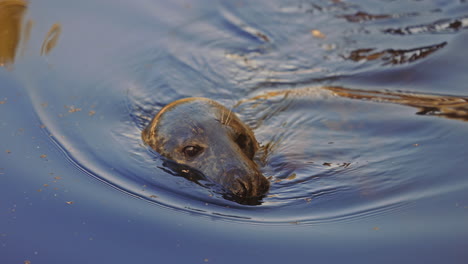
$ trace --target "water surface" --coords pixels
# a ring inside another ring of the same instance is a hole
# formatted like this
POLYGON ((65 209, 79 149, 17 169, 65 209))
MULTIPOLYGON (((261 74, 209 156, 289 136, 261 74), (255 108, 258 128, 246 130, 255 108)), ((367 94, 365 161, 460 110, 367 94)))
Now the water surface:
POLYGON ((146 1, 121 2, 97 1, 80 3, 4 1, 0 7, 11 16, 12 33, 2 45, 0 77, 1 148, 0 173, 3 188, 0 200, 3 213, 0 232, 0 259, 10 262, 52 263, 56 262, 89 263, 107 261, 116 263, 147 262, 251 263, 260 261, 273 263, 315 261, 464 263, 467 259, 468 187, 467 169, 468 95, 466 88, 468 59, 464 46, 468 38, 468 5, 463 1, 365 1, 351 2, 339 1, 173 2, 169 3, 146 1), (243 205, 223 199, 222 195, 168 172, 159 156, 144 146, 139 134, 160 108, 174 100, 192 96, 201 96, 217 100, 237 113, 253 130, 262 147, 256 158, 271 183, 271 189, 260 205, 243 205))

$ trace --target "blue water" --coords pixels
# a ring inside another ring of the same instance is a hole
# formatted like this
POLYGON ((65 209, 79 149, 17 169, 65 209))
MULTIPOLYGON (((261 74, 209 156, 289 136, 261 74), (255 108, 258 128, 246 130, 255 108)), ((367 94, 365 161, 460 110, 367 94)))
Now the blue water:
POLYGON ((29 2, 22 23, 33 21, 29 38, 23 37, 15 56, 0 68, 0 263, 207 263, 344 263, 466 263, 468 259, 468 127, 467 52, 468 4, 464 1, 257 1, 253 2, 201 1, 102 1, 73 2, 53 1, 29 2), (262 147, 256 158, 272 187, 260 206, 242 205, 225 199, 214 191, 166 172, 159 157, 143 144, 139 134, 159 109, 174 100, 192 96, 210 97, 232 109, 251 127, 262 147))

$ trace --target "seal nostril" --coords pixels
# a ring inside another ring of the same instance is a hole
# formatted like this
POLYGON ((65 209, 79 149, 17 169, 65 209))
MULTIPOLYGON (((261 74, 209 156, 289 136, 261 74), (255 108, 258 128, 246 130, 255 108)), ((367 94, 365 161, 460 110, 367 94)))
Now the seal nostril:
POLYGON ((244 171, 237 168, 236 169, 232 169, 227 171, 225 174, 225 180, 226 178, 225 187, 234 195, 240 197, 246 197, 251 195, 250 192, 252 188, 250 187, 252 186, 249 179, 244 171))
POLYGON ((240 196, 247 196, 248 192, 249 189, 247 184, 242 180, 240 179, 236 179, 238 184, 240 187, 239 189, 238 187, 238 192, 236 194, 240 196))

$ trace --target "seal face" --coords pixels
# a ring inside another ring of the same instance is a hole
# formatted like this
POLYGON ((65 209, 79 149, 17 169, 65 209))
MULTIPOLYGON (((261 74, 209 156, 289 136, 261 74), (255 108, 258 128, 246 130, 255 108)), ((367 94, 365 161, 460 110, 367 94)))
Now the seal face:
POLYGON ((261 197, 268 191, 269 181, 260 173, 258 165, 252 160, 258 148, 258 144, 252 131, 231 111, 215 101, 205 98, 187 98, 173 102, 161 109, 142 133, 142 138, 144 142, 160 154, 176 164, 188 169, 198 171, 210 181, 222 187, 235 201, 261 197))

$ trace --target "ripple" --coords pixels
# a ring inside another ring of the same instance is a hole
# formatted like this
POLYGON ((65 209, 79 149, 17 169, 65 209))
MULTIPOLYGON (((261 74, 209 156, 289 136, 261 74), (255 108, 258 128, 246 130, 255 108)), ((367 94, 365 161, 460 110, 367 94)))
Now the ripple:
POLYGON ((422 59, 440 50, 446 46, 447 42, 436 44, 428 46, 421 47, 403 50, 399 50, 389 49, 381 51, 377 51, 373 49, 361 49, 352 51, 348 57, 348 59, 358 62, 361 61, 365 61, 380 60, 384 62, 383 65, 393 65, 409 63, 417 61, 422 59))
MULTIPOLYGON (((227 4, 221 5, 217 11, 170 30, 157 48, 147 44, 122 56, 107 60, 94 67, 107 69, 99 76, 91 70, 84 71, 86 76, 70 80, 52 79, 28 87, 27 91, 42 123, 46 126, 44 133, 76 170, 130 196, 155 205, 188 214, 224 221, 269 225, 288 225, 295 224, 316 225, 363 220, 401 211, 419 200, 466 187, 466 180, 449 168, 462 161, 462 152, 454 150, 454 139, 443 141, 448 137, 456 137, 445 122, 467 121, 466 98, 462 96, 428 94, 420 92, 353 89, 343 86, 322 85, 367 69, 348 66, 363 61, 382 61, 396 67, 424 58, 448 46, 446 41, 438 41, 431 45, 424 44, 427 40, 405 42, 398 48, 367 39, 357 44, 350 40, 361 22, 369 22, 371 30, 380 21, 389 19, 391 24, 400 17, 359 13, 346 21, 341 15, 356 7, 343 4, 325 2, 321 4, 294 9, 274 7, 267 13, 255 5, 237 9, 227 4), (163 159, 143 144, 140 133, 159 109, 171 101, 187 96, 205 96, 219 101, 235 111, 253 129, 262 147, 256 158, 271 183, 271 189, 261 205, 249 206, 229 201, 205 182, 188 180, 165 166, 163 159), (322 38, 314 38, 310 30, 328 25, 339 33, 323 30, 322 38), (435 164, 440 159, 439 152, 449 155, 443 163, 428 169, 427 164, 435 164), (50 108, 41 107, 46 98, 54 98, 50 108), (369 49, 363 48, 368 42, 383 46, 369 49), (452 172, 446 178, 438 177, 446 172, 452 172), (94 111, 89 116, 84 109, 94 111), (68 84, 75 89, 65 90, 68 84), (340 56, 350 50, 349 56, 340 56), (310 16, 311 11, 319 17, 310 16)), ((435 28, 443 28, 446 24, 463 28, 464 19, 457 18, 448 22, 437 21, 435 28)), ((380 28, 360 35, 383 34, 380 28)), ((74 75, 57 69, 57 75, 74 75)), ((390 32, 384 32, 386 37, 396 37, 390 32)), ((407 29, 412 34, 422 30, 407 29)), ((110 53, 120 54, 120 49, 110 53)))
MULTIPOLYGON (((378 152, 387 152, 387 156, 362 163, 364 158, 373 156, 372 151, 363 156, 363 151, 367 151, 359 141, 336 145, 341 140, 335 140, 332 145, 328 140, 311 150, 299 155, 298 143, 303 144, 308 134, 296 133, 301 126, 309 130, 320 122, 323 115, 316 112, 310 112, 305 117, 316 116, 309 120, 296 117, 294 113, 304 116, 304 106, 297 108, 306 95, 309 103, 326 100, 333 102, 331 94, 327 92, 328 87, 312 87, 303 91, 297 90, 286 93, 274 93, 260 97, 260 101, 251 100, 241 101, 236 108, 243 117, 248 116, 247 119, 258 120, 253 126, 258 138, 265 144, 265 139, 271 136, 269 146, 277 144, 275 148, 263 149, 260 155, 267 155, 263 159, 265 175, 270 176, 271 189, 263 204, 254 208, 240 205, 224 200, 222 196, 208 189, 186 182, 186 189, 181 191, 178 184, 175 189, 169 177, 162 181, 157 177, 147 180, 159 182, 158 187, 167 191, 162 195, 158 194, 158 198, 149 201, 175 209, 208 217, 218 216, 223 221, 245 221, 258 224, 287 224, 296 223, 312 225, 338 222, 357 221, 363 218, 374 217, 406 208, 415 200, 434 195, 430 190, 423 197, 416 190, 408 191, 399 188, 417 179, 417 175, 406 179, 393 178, 392 173, 401 174, 402 166, 384 170, 388 163, 392 152, 401 157, 400 148, 388 148, 390 142, 381 142, 378 152), (283 130, 267 133, 273 127, 282 127, 283 130), (278 119, 282 117, 282 125, 278 125, 278 119), (369 171, 369 164, 374 164, 374 168, 369 171), (339 201, 348 201, 340 206, 339 201), (184 206, 188 201, 191 206, 184 206), (370 176, 362 178, 361 174, 370 176), (275 105, 273 109, 268 105, 275 105), (297 146, 292 148, 288 145, 297 146)), ((140 147, 132 149, 145 161, 140 161, 139 166, 147 167, 145 174, 155 169, 150 164, 161 164, 157 155, 143 148, 139 135, 140 130, 134 130, 131 134, 118 133, 125 137, 120 140, 121 144, 128 144, 140 147)), ((139 102, 137 98, 146 98, 146 96, 131 96, 128 102, 137 105, 130 114, 135 117, 130 125, 142 128, 154 114, 143 109, 151 109, 151 102, 146 100, 139 102)), ((402 103, 414 106, 418 99, 424 98, 421 103, 429 104, 428 95, 417 97, 411 102, 407 97, 401 102, 395 99, 398 94, 384 93, 382 98, 391 102, 402 103)), ((357 132, 339 130, 339 134, 348 137, 357 132)), ((330 88, 336 95, 344 96, 343 90, 330 88)), ((316 130, 315 136, 322 139, 321 131, 316 130)), ((350 89, 344 89, 349 93, 360 92, 350 89)), ((315 145, 311 141, 305 145, 315 145)), ((129 131, 128 126, 121 129, 129 131)), ((392 142, 398 142, 397 136, 392 142)), ((164 174, 163 170, 156 174, 164 174)), ((367 95, 373 95, 368 90, 367 95)))
POLYGON ((402 28, 391 28, 383 30, 384 33, 399 35, 429 34, 428 33, 432 34, 436 33, 438 34, 455 33, 458 31, 463 30, 468 28, 468 19, 467 15, 462 17, 445 19, 438 20, 431 23, 419 25, 409 26, 402 28))

